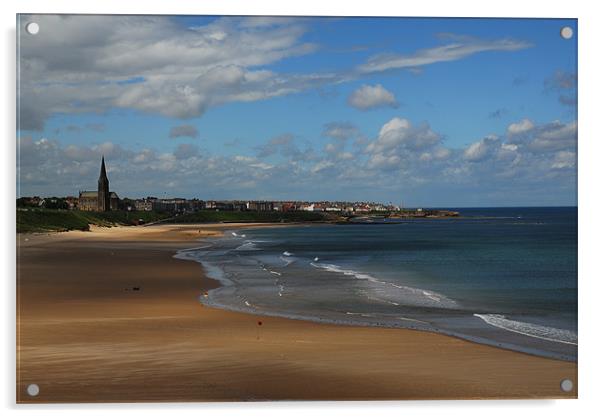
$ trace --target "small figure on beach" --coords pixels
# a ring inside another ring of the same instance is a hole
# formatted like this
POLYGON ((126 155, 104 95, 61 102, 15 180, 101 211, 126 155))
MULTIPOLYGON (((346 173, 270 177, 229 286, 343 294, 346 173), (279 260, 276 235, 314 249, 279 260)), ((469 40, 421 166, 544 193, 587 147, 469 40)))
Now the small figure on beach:
POLYGON ((257 331, 257 340, 261 339, 260 338, 260 335, 259 330, 262 325, 262 321, 257 321, 257 326, 258 324, 257 331))

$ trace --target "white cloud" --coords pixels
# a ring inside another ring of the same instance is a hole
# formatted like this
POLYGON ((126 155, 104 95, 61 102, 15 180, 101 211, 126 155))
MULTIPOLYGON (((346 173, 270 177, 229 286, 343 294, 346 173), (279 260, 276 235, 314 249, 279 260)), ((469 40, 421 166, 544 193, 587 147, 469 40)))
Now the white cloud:
POLYGON ((553 162, 551 166, 554 169, 558 169, 573 168, 576 163, 576 153, 569 151, 560 151, 555 154, 553 162))
POLYGON ((442 137, 431 129, 429 125, 425 122, 415 126, 407 119, 395 117, 382 126, 376 139, 368 143, 364 150, 368 157, 367 165, 368 169, 385 171, 398 170, 405 170, 404 176, 410 176, 415 174, 412 181, 424 181, 423 170, 437 170, 432 165, 440 165, 452 155, 451 151, 441 145, 442 137))
POLYGON ((442 147, 438 147, 434 150, 433 154, 436 159, 445 159, 451 156, 451 151, 447 148, 442 147))
POLYGON ((331 142, 327 143, 324 147, 324 151, 332 156, 337 156, 337 158, 341 158, 339 157, 345 154, 345 149, 346 143, 347 142, 338 140, 339 141, 331 142))
POLYGON ((528 146, 533 151, 556 151, 560 150, 573 149, 576 147, 577 139, 577 125, 576 121, 566 124, 559 121, 554 121, 554 122, 544 125, 538 128, 535 134, 535 137, 528 146))
POLYGON ((135 163, 145 163, 150 161, 154 159, 155 157, 155 152, 149 149, 143 149, 142 151, 138 153, 134 156, 133 161, 135 163))
POLYGON ((201 27, 184 29, 173 18, 166 16, 105 16, 33 15, 24 17, 25 22, 35 19, 44 29, 44 36, 23 37, 20 47, 20 63, 21 101, 20 122, 22 129, 40 129, 48 115, 58 112, 81 112, 102 111, 115 106, 126 107, 179 118, 199 116, 210 107, 232 101, 260 100, 297 91, 329 81, 332 76, 308 74, 283 77, 260 68, 288 57, 312 52, 316 46, 300 41, 306 29, 302 21, 292 22, 287 19, 273 19, 273 23, 258 25, 245 18, 223 18, 201 27))
POLYGON ((365 110, 383 107, 391 107, 395 108, 398 107, 398 103, 394 95, 380 84, 373 85, 375 86, 367 85, 363 85, 354 91, 348 98, 347 103, 358 110, 365 110))
MULTIPOLYGON (((406 57, 393 55, 374 57, 362 66, 333 73, 278 73, 268 70, 268 66, 287 58, 314 52, 318 46, 303 41, 308 19, 271 17, 257 18, 223 17, 203 26, 185 28, 170 16, 33 15, 23 16, 23 25, 35 19, 43 29, 43 36, 20 38, 20 91, 19 128, 26 130, 41 130, 48 116, 59 113, 103 112, 114 107, 123 107, 180 119, 199 117, 210 108, 228 103, 256 101, 291 94, 326 85, 357 79, 368 73, 398 68, 412 68, 437 62, 455 60, 483 51, 502 50, 510 51, 529 47, 525 42, 508 40, 486 41, 470 38, 455 38, 451 44, 420 51, 406 57)), ((352 101, 365 110, 378 105, 394 106, 395 101, 390 92, 378 86, 368 86, 364 93, 352 101)))
POLYGON ((468 37, 464 37, 455 35, 448 35, 447 38, 451 38, 453 43, 432 48, 420 50, 411 55, 385 54, 375 56, 369 59, 366 63, 359 66, 357 70, 361 73, 368 73, 384 71, 396 69, 412 69, 422 66, 442 62, 458 60, 474 54, 489 51, 515 51, 531 47, 532 45, 523 41, 508 39, 491 40, 491 41, 468 37))
POLYGON ((451 156, 451 152, 448 148, 442 147, 436 147, 436 148, 427 152, 423 152, 420 156, 419 159, 422 161, 445 160, 451 156))
POLYGON ((339 149, 338 148, 335 144, 331 143, 327 143, 329 144, 326 144, 325 149, 326 152, 331 153, 335 152, 339 149))
POLYGON ((519 147, 515 144, 506 143, 502 143, 497 150, 496 156, 498 160, 503 161, 510 161, 511 165, 515 165, 519 163, 522 157, 519 151, 519 147))
POLYGON ((508 136, 519 135, 525 133, 533 129, 535 125, 534 125, 532 121, 526 118, 518 122, 510 124, 507 129, 508 136))
POLYGON ((316 164, 311 168, 311 172, 314 173, 318 173, 325 170, 332 168, 335 164, 331 161, 326 160, 322 160, 316 164))
POLYGON ((378 153, 371 156, 368 162, 368 167, 372 169, 376 169, 387 170, 399 168, 401 162, 401 158, 397 155, 386 155, 378 153))
MULTIPOLYGON (((553 122, 536 126, 518 139, 491 135, 463 148, 450 150, 443 145, 439 134, 434 133, 426 123, 415 126, 407 119, 394 118, 383 125, 378 134, 367 144, 350 152, 342 148, 333 148, 331 152, 316 153, 291 134, 285 134, 267 141, 265 146, 274 147, 266 155, 238 155, 230 157, 202 155, 193 144, 181 144, 169 153, 149 148, 125 149, 111 142, 86 146, 64 145, 52 138, 20 138, 18 167, 21 178, 19 195, 64 195, 95 187, 101 154, 108 153, 107 163, 112 187, 120 196, 137 197, 155 193, 205 198, 251 198, 282 199, 343 197, 347 191, 354 197, 404 195, 414 188, 422 193, 437 196, 441 193, 461 194, 462 198, 483 194, 480 198, 487 199, 486 194, 494 193, 514 199, 520 194, 524 202, 537 202, 539 198, 554 195, 562 188, 570 198, 576 174, 576 123, 553 122), (416 148, 415 136, 440 139, 423 142, 416 148)), ((334 139, 333 145, 348 143, 334 139)))
POLYGON ((499 144, 499 139, 496 135, 491 135, 486 137, 481 140, 474 143, 469 146, 464 151, 464 158, 469 161, 474 162, 482 161, 487 157, 491 155, 493 151, 499 144))
MULTIPOLYGON (((231 198, 239 198, 246 193, 254 192, 253 187, 265 187, 267 197, 274 184, 288 180, 295 172, 289 163, 283 163, 279 166, 268 164, 254 157, 248 156, 220 157, 201 155, 194 144, 180 144, 171 152, 161 152, 148 148, 135 151, 121 148, 115 144, 111 144, 116 151, 111 157, 106 159, 112 189, 122 197, 139 197, 164 192, 171 196, 182 195, 209 198, 211 194, 231 193, 231 198), (199 184, 204 185, 199 193, 199 184), (276 170, 272 177, 271 170, 276 170)), ((34 140, 22 137, 19 144, 20 154, 18 169, 22 180, 20 184, 20 195, 77 195, 78 190, 95 189, 100 166, 101 148, 109 148, 108 143, 98 146, 83 147, 63 146, 59 141, 47 139, 34 140)), ((312 174, 311 169, 307 167, 302 170, 305 177, 312 174)), ((322 167, 316 168, 327 169, 326 163, 322 163, 322 167)))
POLYGON ((250 164, 249 163, 249 167, 258 168, 262 169, 263 170, 268 170, 273 168, 275 166, 266 163, 259 162, 250 164))
POLYGON ((93 150, 89 148, 85 147, 79 147, 75 145, 68 145, 64 150, 65 155, 70 158, 74 161, 84 161, 88 160, 97 156, 97 153, 93 150))
POLYGON ((365 149, 371 153, 379 153, 400 147, 418 150, 426 148, 440 143, 442 137, 430 129, 430 126, 426 123, 414 127, 409 120, 402 118, 395 117, 383 125, 376 140, 370 143, 365 149))

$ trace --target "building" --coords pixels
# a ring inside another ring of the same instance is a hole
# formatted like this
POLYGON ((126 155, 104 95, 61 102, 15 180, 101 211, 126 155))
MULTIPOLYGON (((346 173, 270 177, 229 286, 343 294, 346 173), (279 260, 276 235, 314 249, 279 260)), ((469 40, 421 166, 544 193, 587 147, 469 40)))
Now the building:
POLYGON ((186 199, 180 198, 171 198, 169 199, 158 199, 154 201, 152 206, 153 210, 161 212, 180 213, 185 211, 187 203, 186 199))
POLYGON ((297 204, 294 202, 282 202, 280 210, 283 212, 294 211, 298 209, 297 204))
POLYGON ((302 211, 308 211, 313 212, 315 208, 315 206, 312 202, 312 204, 306 205, 302 205, 301 208, 302 211))
POLYGON ((64 199, 68 207, 68 209, 72 210, 77 208, 78 202, 78 198, 74 196, 68 196, 64 199))
POLYGON ((98 181, 98 211, 107 211, 111 210, 110 202, 109 181, 106 172, 104 156, 102 158, 100 175, 98 181))
POLYGON ((118 209, 119 199, 118 195, 114 192, 110 192, 109 187, 109 181, 106 172, 105 162, 103 155, 101 162, 101 166, 100 175, 98 181, 98 191, 80 191, 79 195, 78 204, 79 210, 88 211, 103 211, 116 210, 118 209))
POLYGON ((205 201, 200 207, 208 210, 223 211, 243 211, 247 210, 246 202, 232 201, 205 201))
POLYGON ((263 212, 268 211, 273 211, 274 209, 274 204, 273 202, 263 201, 250 201, 246 203, 246 210, 253 211, 261 211, 263 212))
POLYGON ((146 199, 139 199, 135 201, 135 209, 138 211, 152 211, 153 209, 153 201, 146 199))
MULTIPOLYGON (((78 205, 78 209, 84 211, 101 211, 98 206, 98 193, 94 191, 80 191, 78 205)), ((110 192, 110 210, 118 210, 119 199, 118 195, 114 192, 110 192)))

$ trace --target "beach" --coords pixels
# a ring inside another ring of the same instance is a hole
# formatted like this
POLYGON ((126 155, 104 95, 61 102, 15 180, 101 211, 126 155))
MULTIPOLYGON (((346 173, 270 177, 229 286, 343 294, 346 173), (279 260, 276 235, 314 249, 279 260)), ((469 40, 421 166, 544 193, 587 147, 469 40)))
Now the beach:
MULTIPOLYGON (((199 302, 205 292, 220 285, 206 276, 199 263, 173 258, 177 250, 199 246, 201 238, 218 236, 232 224, 97 228, 89 232, 76 231, 50 234, 18 234, 17 271, 17 402, 109 402, 318 400, 558 398, 575 398, 577 393, 577 363, 549 359, 469 342, 461 339, 423 331, 325 324, 284 318, 251 315, 206 307, 199 302), (575 389, 568 393, 560 391, 560 381, 566 377, 575 382, 575 389), (41 388, 38 397, 27 396, 26 387, 34 382, 41 388)), ((236 229, 254 225, 237 224, 236 229)))

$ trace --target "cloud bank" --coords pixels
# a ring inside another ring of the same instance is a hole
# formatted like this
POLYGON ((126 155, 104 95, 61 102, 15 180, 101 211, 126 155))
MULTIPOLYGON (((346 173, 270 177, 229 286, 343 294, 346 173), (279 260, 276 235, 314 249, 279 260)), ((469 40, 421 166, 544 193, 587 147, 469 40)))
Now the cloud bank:
POLYGON ((440 204, 503 204, 508 197, 521 198, 524 203, 552 201, 560 193, 575 197, 577 126, 575 122, 526 123, 524 119, 511 124, 499 135, 492 134, 473 141, 463 148, 450 148, 445 145, 444 135, 433 129, 427 121, 415 122, 403 117, 395 117, 383 123, 377 133, 363 133, 350 122, 333 122, 324 126, 322 137, 325 141, 324 149, 316 149, 290 132, 268 139, 248 155, 218 156, 203 152, 194 144, 183 143, 175 145, 171 153, 145 148, 136 151, 107 141, 89 146, 63 145, 54 139, 25 137, 20 140, 19 172, 22 180, 22 195, 65 194, 65 189, 76 195, 78 190, 94 187, 98 174, 100 156, 105 154, 113 189, 123 196, 139 197, 162 191, 171 195, 206 198, 329 199, 336 193, 351 199, 380 198, 384 194, 403 197, 424 195, 435 205, 441 199, 440 204), (531 129, 515 129, 510 126, 527 127, 531 129), (457 193, 460 201, 452 200, 457 193))
MULTIPOLYGON (((305 41, 308 18, 254 18, 224 17, 198 27, 184 27, 176 18, 164 16, 30 15, 22 18, 22 26, 35 19, 42 29, 40 36, 21 36, 20 41, 20 66, 18 75, 20 86, 19 127, 23 130, 42 130, 48 117, 57 114, 96 112, 101 113, 114 108, 125 108, 178 119, 199 118, 210 108, 234 102, 250 102, 278 97, 358 79, 370 74, 399 69, 414 69, 435 63, 457 60, 486 51, 515 51, 532 46, 526 42, 508 39, 488 40, 450 35, 440 38, 444 45, 421 50, 406 56, 390 54, 372 56, 358 66, 330 73, 326 72, 291 73, 274 71, 272 66, 288 58, 309 54, 319 50, 319 45, 305 41)), ((393 94, 377 84, 363 86, 348 99, 351 105, 363 110, 384 106, 396 107, 397 103, 393 94)))

